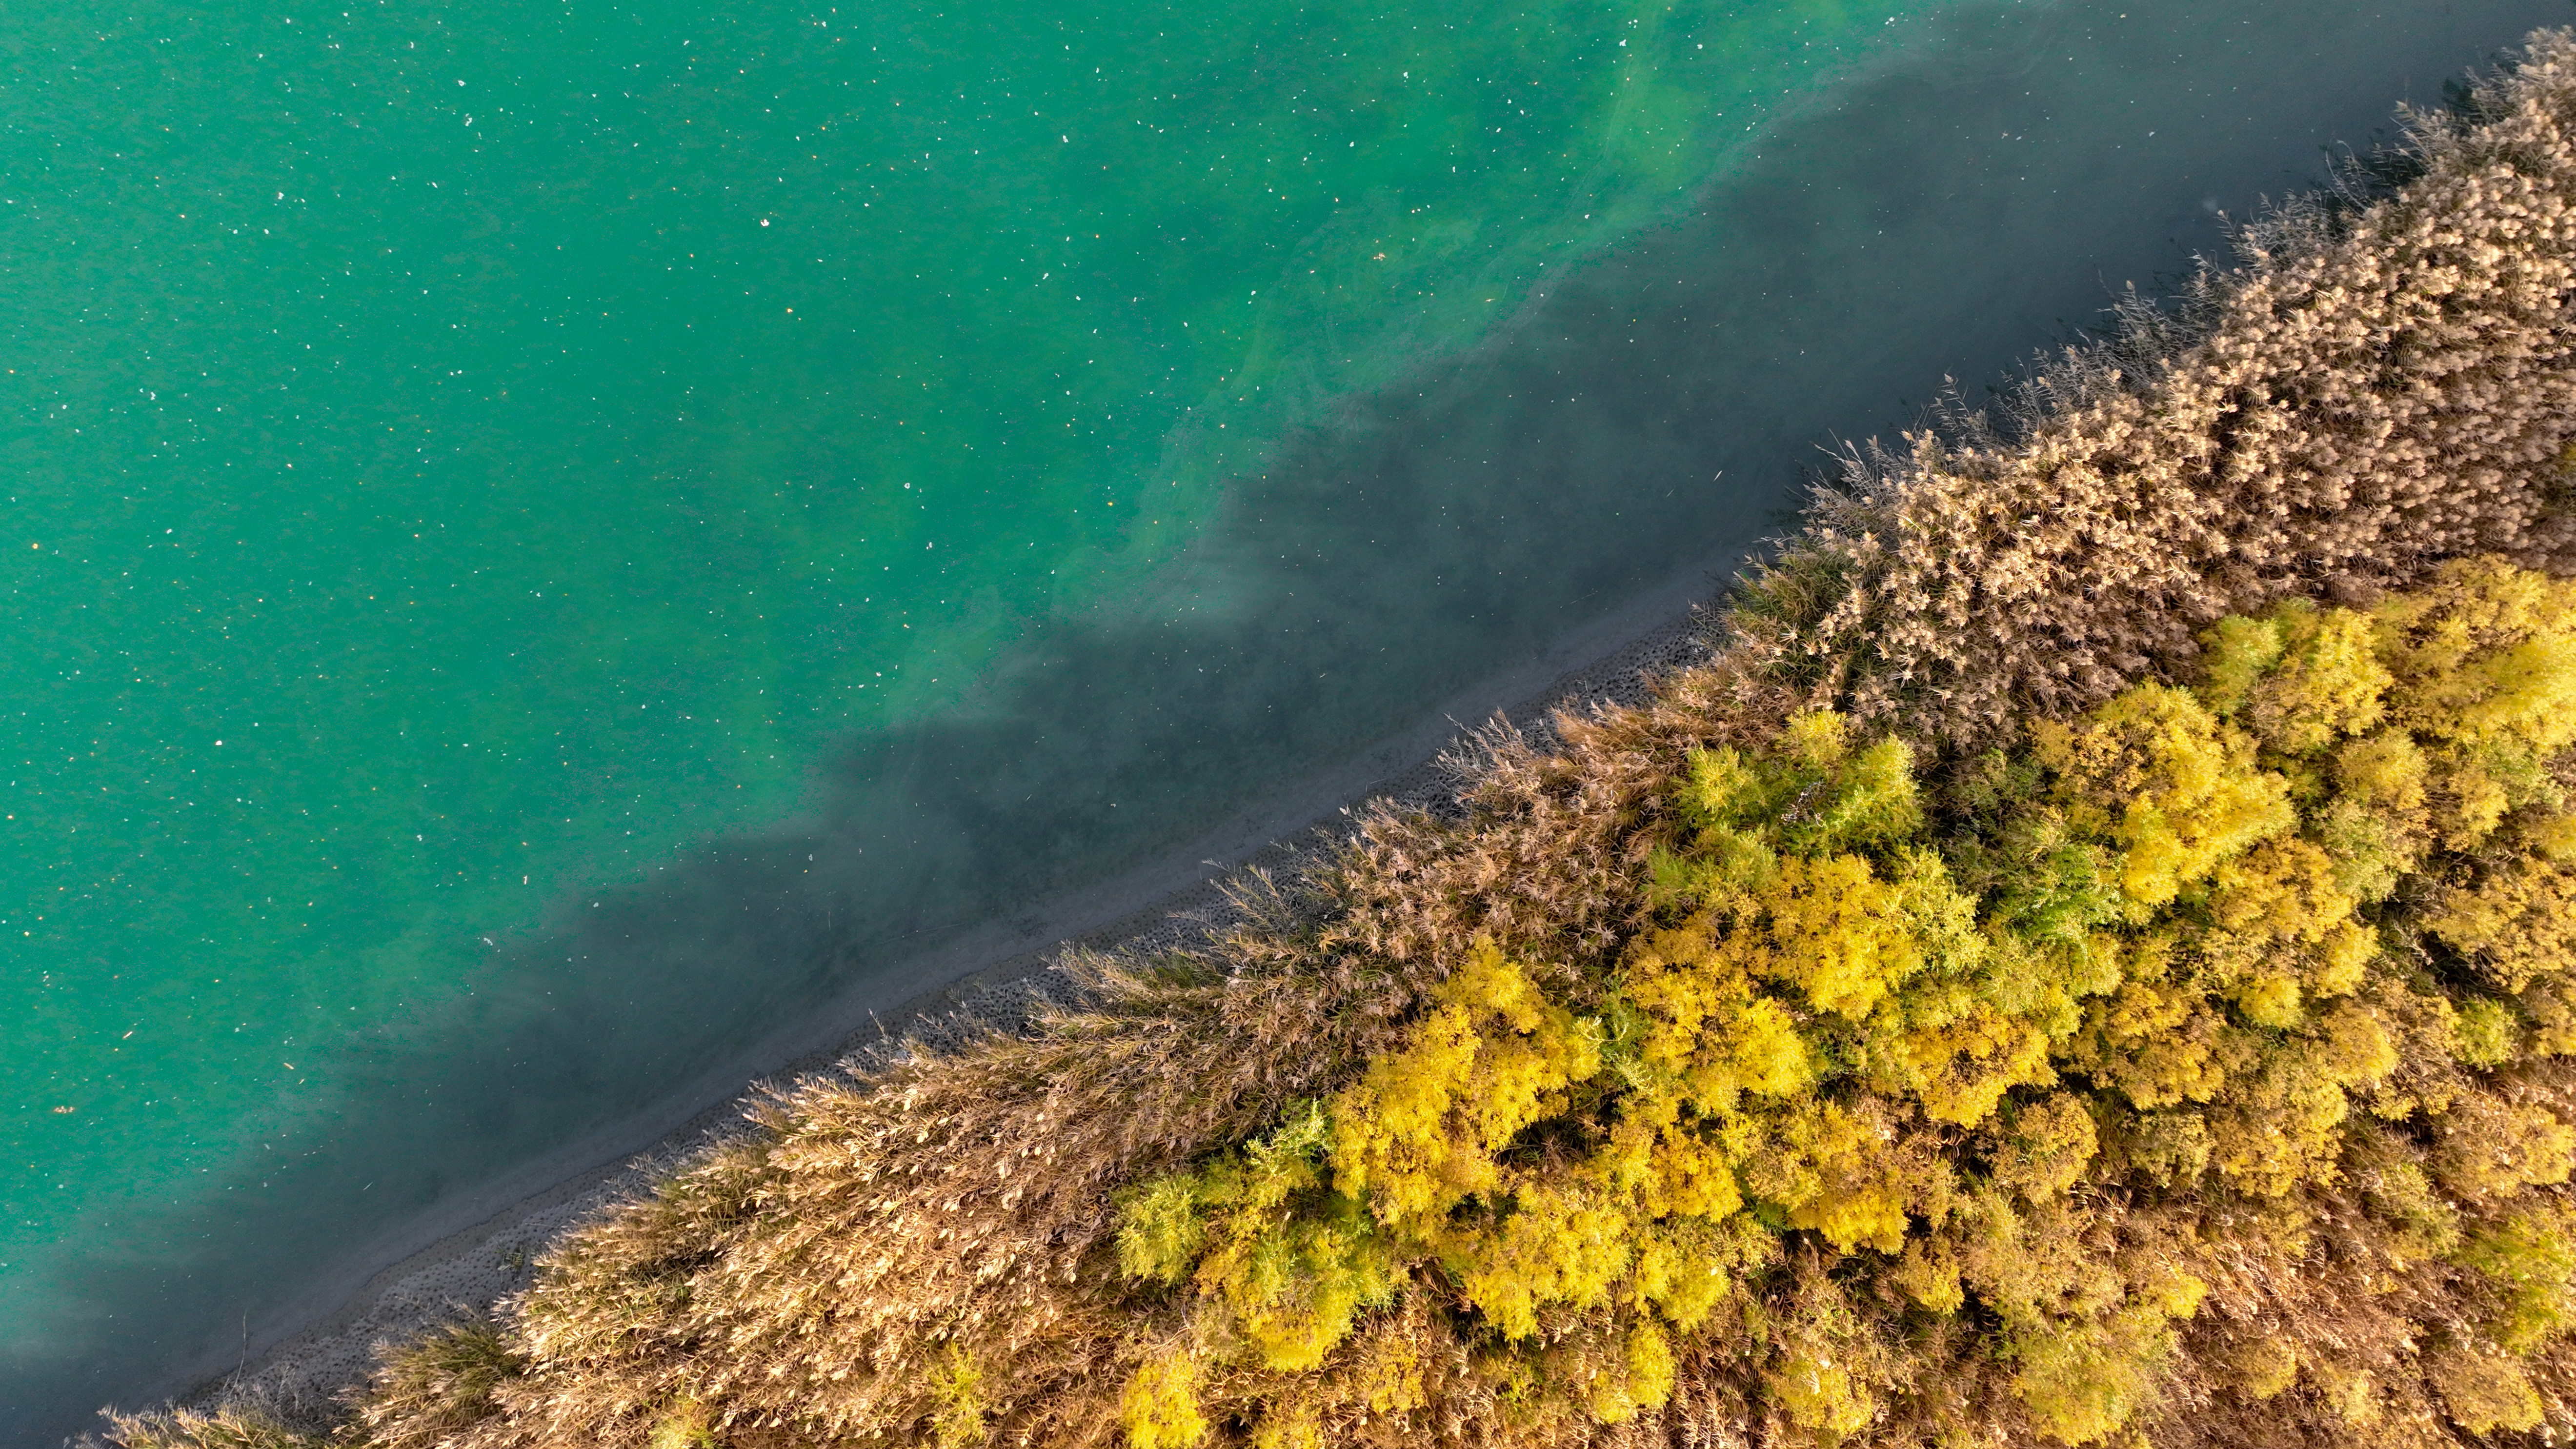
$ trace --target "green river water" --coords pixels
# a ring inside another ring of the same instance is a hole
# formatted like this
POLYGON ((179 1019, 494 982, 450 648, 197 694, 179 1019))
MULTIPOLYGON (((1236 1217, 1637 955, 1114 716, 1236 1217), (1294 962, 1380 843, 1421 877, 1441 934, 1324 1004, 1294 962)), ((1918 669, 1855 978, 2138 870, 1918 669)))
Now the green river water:
POLYGON ((2529 0, 2326 7, 1804 0, 1026 7, 960 0, 875 5, 32 3, 0 16, 0 784, 0 1419, 29 1444, 253 1349, 317 1274, 517 1166, 647 1111, 779 1028, 859 989, 908 996, 907 952, 1141 863, 1421 715, 1580 621, 1735 554, 1778 519, 1807 442, 1899 422, 1947 369, 1978 378, 2215 236, 2211 214, 2312 179, 2322 144, 2364 141, 2389 106, 2567 10, 2529 0))

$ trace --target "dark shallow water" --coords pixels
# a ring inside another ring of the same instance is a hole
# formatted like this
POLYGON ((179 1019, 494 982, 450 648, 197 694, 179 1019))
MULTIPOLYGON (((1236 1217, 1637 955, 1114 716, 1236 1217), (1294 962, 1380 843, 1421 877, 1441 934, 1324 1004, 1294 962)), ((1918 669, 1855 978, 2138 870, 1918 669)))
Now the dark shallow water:
MULTIPOLYGON (((594 842, 544 910, 480 918, 491 946, 440 958, 442 979, 371 1002, 365 1030, 305 1039, 331 1067, 330 1092, 306 1110, 268 1110, 246 1143, 192 1157, 184 1179, 144 1166, 98 1177, 76 1210, 16 1211, 1 1411, 13 1442, 49 1442, 103 1401, 148 1391, 177 1367, 219 1362, 331 1262, 523 1164, 665 1112, 678 1085, 704 1080, 789 1023, 912 994, 906 963, 957 932, 999 918, 1044 920, 1048 902, 1153 860, 1641 594, 1725 569, 1784 516, 1816 442, 1902 426, 1948 374, 1979 383, 2089 320, 2124 282, 2151 290, 2219 239, 2217 215, 2313 182, 2330 150, 2384 136, 2393 101, 2438 102, 2442 81, 2538 25, 2576 17, 2557 2, 2267 7, 2132 0, 2125 4, 1967 4, 1890 27, 1889 50, 1855 69, 1823 72, 1734 151, 1708 133, 1694 202, 1585 261, 1512 275, 1508 320, 1353 391, 1316 384, 1317 409, 1268 415, 1276 443, 1217 480, 1149 557, 1065 554, 1098 577, 1038 605, 986 586, 970 664, 912 708, 797 733, 787 792, 697 830, 656 821, 658 851, 634 865, 594 842)), ((10 1067, 28 1143, 24 1196, 46 1175, 46 1036, 35 1031, 10 1067)), ((617 638, 615 612, 667 603, 668 588, 618 596, 584 628, 617 638)), ((1330 334, 1332 307, 1316 301, 1279 324, 1330 334)), ((715 677, 733 672, 680 639, 668 656, 715 677)), ((472 771, 431 776, 430 797, 482 788, 472 771)), ((956 524, 971 539, 1007 532, 999 514, 956 524)), ((547 546, 580 554, 581 528, 565 523, 547 546)), ((582 766, 614 773, 615 733, 582 766)), ((497 854, 504 842, 465 835, 457 850, 497 854)), ((495 771, 572 767, 523 757, 495 771)), ((668 587, 713 594, 698 571, 668 587)), ((641 689, 650 668, 600 685, 641 689)))

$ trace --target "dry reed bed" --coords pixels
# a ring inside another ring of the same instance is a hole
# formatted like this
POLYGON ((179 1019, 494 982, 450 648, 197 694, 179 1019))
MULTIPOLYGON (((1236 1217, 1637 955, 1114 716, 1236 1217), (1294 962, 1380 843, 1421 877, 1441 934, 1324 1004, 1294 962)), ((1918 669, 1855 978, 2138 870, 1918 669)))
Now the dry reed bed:
POLYGON ((2068 352, 2006 402, 2004 430, 1958 408, 1896 449, 1853 449, 1769 580, 1773 616, 1746 615, 1748 641, 1775 667, 1868 716, 1892 715, 1931 738, 1971 742, 2024 713, 2066 714, 2097 702, 2141 675, 2186 664, 2197 633, 2225 612, 2257 612, 2285 594, 2353 594, 2417 577, 2431 560, 2484 550, 2544 568, 2566 560, 2576 527, 2565 512, 2567 420, 2576 403, 2566 306, 2576 267, 2576 143, 2565 114, 2576 61, 2561 37, 2538 36, 2514 77, 2482 86, 2462 113, 2403 113, 2413 177, 2388 197, 2324 196, 2288 205, 2244 231, 2239 268, 2202 273, 2174 312, 2131 304, 2107 343, 2068 352))

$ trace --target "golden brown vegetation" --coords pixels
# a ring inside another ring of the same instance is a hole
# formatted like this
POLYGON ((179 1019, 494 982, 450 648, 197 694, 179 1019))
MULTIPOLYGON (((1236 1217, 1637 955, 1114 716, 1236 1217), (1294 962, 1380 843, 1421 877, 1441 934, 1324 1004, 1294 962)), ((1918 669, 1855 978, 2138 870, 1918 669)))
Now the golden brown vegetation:
POLYGON ((1840 714, 1804 713, 1759 747, 1691 750, 1665 812, 1631 837, 1645 911, 1615 954, 1587 959, 1482 934, 1464 947, 1399 1045, 1261 1139, 1127 1193, 1120 1265, 1190 1306, 1164 1351, 1189 1384, 1127 1407, 1136 1441, 1181 1442, 1171 1424, 1242 1424, 1253 1442, 1687 1440, 1693 1432, 1757 1430, 1764 1442, 2098 1442, 2137 1427, 2166 1442, 2401 1441, 2535 1428, 2571 1388, 2576 1212, 2563 1190, 2576 1154, 2569 934, 2576 923, 2576 819, 2554 763, 2576 742, 2576 588, 2488 560, 2460 563, 2367 613, 2305 604, 2220 623, 2197 688, 2139 683, 2085 715, 1923 782, 1897 739, 1860 739, 1840 714))
POLYGON ((2576 49, 2544 33, 2512 76, 2480 86, 2460 113, 2405 113, 2416 177, 2373 205, 2311 201, 2283 209, 2243 233, 2241 268, 2204 272, 2177 314, 2131 304, 2122 331, 2103 346, 2071 351, 2005 405, 2011 429, 1958 409, 1896 450, 1857 450, 1737 622, 1777 668, 1871 718, 1890 712, 1941 740, 1978 742, 2021 712, 2084 709, 2150 670, 2187 667, 2198 632, 2226 612, 2257 612, 2284 595, 2386 587, 2444 556, 2491 550, 2538 568, 2568 561, 2576 534, 2564 508, 2566 419, 2576 407, 2576 339, 2565 312, 2576 281, 2576 132, 2569 113, 2576 49))
MULTIPOLYGON (((1091 1004, 1016 1035, 803 1084, 762 1106, 758 1128, 557 1245, 496 1322, 391 1350, 339 1438, 393 1449, 842 1445, 1800 1445, 2001 1442, 2410 1446, 2541 1438, 2576 1427, 2576 797, 2576 585, 2556 582, 2561 462, 2576 427, 2562 308, 2576 283, 2576 38, 2550 33, 2461 118, 2416 118, 2418 174, 2386 196, 2271 224, 2241 272, 2204 280, 2181 323, 2147 320, 2042 379, 2013 438, 1975 430, 1864 463, 1730 616, 1735 644, 1638 707, 1560 720, 1551 744, 1488 736, 1460 820, 1375 811, 1344 854, 1209 951, 1151 962, 1084 959, 1091 1004)), ((288 1443, 248 1416, 117 1421, 128 1447, 288 1443)))
POLYGON ((270 1417, 251 1409, 233 1406, 209 1414, 185 1409, 150 1415, 109 1414, 109 1439, 121 1449, 305 1449, 315 1441, 285 1428, 270 1417))

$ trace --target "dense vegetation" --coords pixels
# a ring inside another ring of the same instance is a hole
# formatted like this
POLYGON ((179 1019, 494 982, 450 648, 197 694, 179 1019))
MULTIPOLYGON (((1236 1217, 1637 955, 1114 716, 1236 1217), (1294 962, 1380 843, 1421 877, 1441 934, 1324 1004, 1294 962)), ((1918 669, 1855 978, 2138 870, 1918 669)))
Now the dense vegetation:
MULTIPOLYGON (((1483 737, 1458 816, 1372 813, 1349 848, 1208 951, 1148 962, 1083 959, 1091 1003, 1014 1035, 804 1084, 760 1107, 760 1127, 556 1246, 499 1317, 390 1350, 339 1437, 379 1446, 1228 1445, 2443 1444, 2564 1438, 2576 1408, 2576 610, 2565 495, 2576 450, 2576 38, 2553 32, 2449 115, 2416 117, 2409 155, 2252 231, 2242 264, 2044 373, 2000 429, 1972 420, 1867 456, 1729 611, 1726 649, 1640 706, 1560 719, 1551 738, 1483 737)), ((301 1443, 240 1409, 118 1421, 129 1448, 301 1443)))
POLYGON ((1666 809, 1633 840, 1643 912, 1615 955, 1570 957, 1472 940, 1394 1048, 1257 1140, 1126 1194, 1118 1254, 1129 1277, 1171 1285, 1189 1308, 1136 1369, 1122 1407, 1132 1444, 1192 1444, 1215 1420, 1248 1424, 1257 1445, 1405 1439, 1427 1423, 1486 1421, 1481 1437, 1574 1441, 1667 1407, 1767 1428, 1766 1440, 2102 1440, 2158 1408, 2202 1398, 2327 1429, 2440 1413, 2471 1432, 2534 1428, 2576 1361, 2557 1347, 2576 1305, 2576 1206, 2569 1205, 2576 1022, 2576 813, 2550 763, 2576 741, 2576 587, 2477 561, 2366 613, 2297 603, 2217 628, 2197 688, 2141 683, 2080 718, 1924 782, 1903 743, 1809 712, 1754 748, 1692 749, 1666 809))

